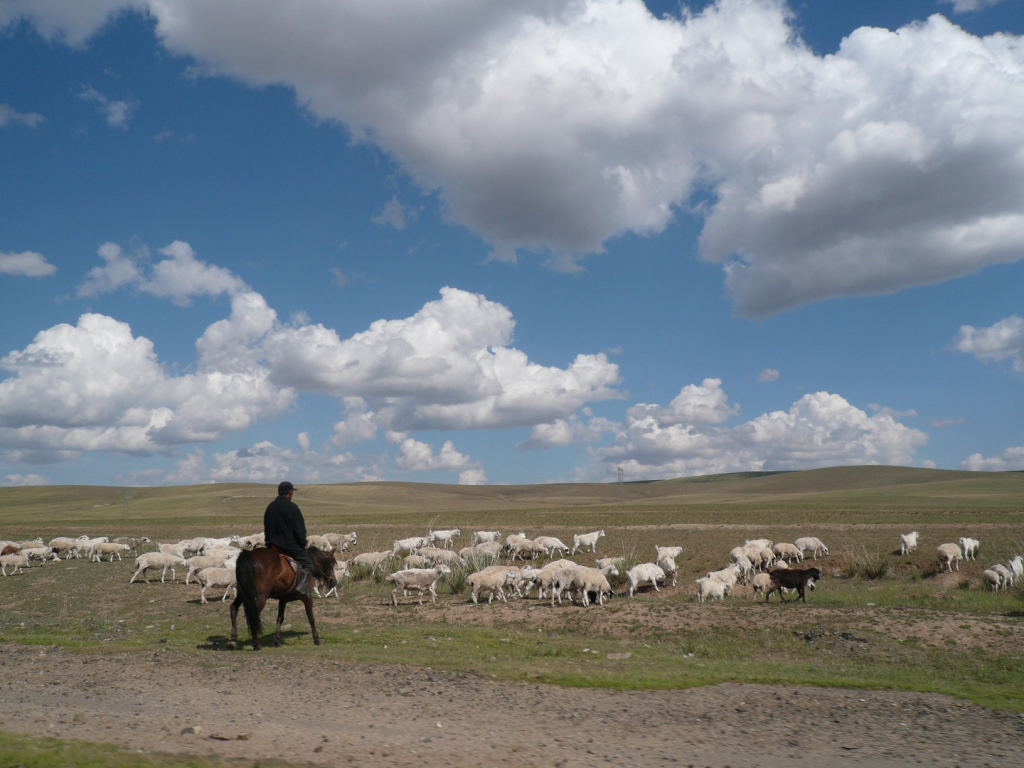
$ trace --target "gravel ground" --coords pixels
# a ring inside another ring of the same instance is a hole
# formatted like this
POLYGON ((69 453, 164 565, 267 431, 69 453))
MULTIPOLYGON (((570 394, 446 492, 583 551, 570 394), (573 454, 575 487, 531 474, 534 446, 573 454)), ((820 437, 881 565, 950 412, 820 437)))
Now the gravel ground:
POLYGON ((80 654, 8 643, 0 646, 0 731, 111 743, 148 751, 256 759, 276 758, 303 764, 350 766, 598 766, 607 764, 762 768, 837 765, 877 768, 899 766, 990 766, 1000 768, 1024 764, 1024 716, 989 710, 942 695, 735 684, 679 691, 626 692, 501 683, 473 675, 402 666, 373 666, 276 656, 273 650, 205 655, 167 650, 113 654, 80 654))

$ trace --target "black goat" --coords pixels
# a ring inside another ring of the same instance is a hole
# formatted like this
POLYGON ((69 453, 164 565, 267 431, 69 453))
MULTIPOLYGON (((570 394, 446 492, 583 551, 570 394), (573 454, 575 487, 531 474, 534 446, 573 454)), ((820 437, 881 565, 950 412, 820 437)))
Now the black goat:
POLYGON ((781 600, 786 601, 781 591, 784 588, 798 590, 800 599, 806 602, 805 591, 809 582, 813 590, 813 581, 820 580, 821 574, 820 569, 812 567, 807 569, 775 569, 769 572, 771 580, 771 586, 766 592, 766 601, 767 603, 772 593, 778 591, 781 600))

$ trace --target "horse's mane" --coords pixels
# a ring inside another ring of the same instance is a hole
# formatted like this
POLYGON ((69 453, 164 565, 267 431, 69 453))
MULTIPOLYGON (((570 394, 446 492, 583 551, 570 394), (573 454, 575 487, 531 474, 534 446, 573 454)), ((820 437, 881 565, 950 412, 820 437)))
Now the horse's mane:
POLYGON ((314 567, 314 576, 325 579, 333 575, 333 571, 337 561, 333 553, 325 552, 315 547, 310 546, 307 550, 314 567))

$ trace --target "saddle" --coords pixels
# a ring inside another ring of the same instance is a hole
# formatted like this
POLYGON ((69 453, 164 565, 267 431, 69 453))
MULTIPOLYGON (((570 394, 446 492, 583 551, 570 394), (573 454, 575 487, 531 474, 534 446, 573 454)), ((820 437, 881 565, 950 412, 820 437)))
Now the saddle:
POLYGON ((298 562, 275 546, 271 544, 268 548, 275 553, 287 563, 292 568, 293 574, 293 578, 292 585, 293 587, 297 584, 301 574, 301 567, 298 562))

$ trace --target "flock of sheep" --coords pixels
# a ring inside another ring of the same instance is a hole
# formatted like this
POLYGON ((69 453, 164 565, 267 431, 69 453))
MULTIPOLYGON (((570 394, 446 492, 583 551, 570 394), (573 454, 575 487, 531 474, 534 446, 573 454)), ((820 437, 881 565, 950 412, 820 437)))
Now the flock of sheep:
MULTIPOLYGON (((395 540, 391 549, 357 554, 339 562, 334 574, 338 582, 353 575, 353 568, 369 572, 395 570, 385 577, 392 586, 392 603, 416 591, 421 605, 426 594, 436 603, 436 585, 456 568, 466 572, 472 603, 528 596, 536 589, 538 599, 549 599, 553 607, 567 599, 585 606, 593 602, 601 606, 613 592, 610 578, 622 576, 629 597, 646 585, 660 592, 659 584, 676 586, 682 546, 655 546, 655 559, 627 568, 626 557, 598 558, 592 567, 566 558, 582 553, 596 554, 603 530, 573 535, 572 548, 553 535, 528 538, 521 532, 502 537, 499 531, 474 531, 470 545, 456 551, 454 540, 462 534, 459 529, 429 531, 427 535, 395 540), (550 559, 540 568, 533 564, 540 558, 550 559)), ((148 584, 148 571, 160 570, 163 583, 169 570, 173 582, 181 569, 186 585, 193 579, 201 586, 200 599, 205 605, 207 589, 224 587, 223 602, 235 587, 235 563, 241 551, 264 545, 263 534, 218 538, 200 537, 157 545, 157 550, 138 554, 138 547, 151 542, 148 538, 58 537, 45 544, 42 539, 27 541, 0 541, 0 574, 18 573, 32 562, 86 557, 97 562, 136 553, 130 584, 140 577, 148 584)), ((752 598, 781 590, 778 583, 773 586, 772 571, 787 569, 809 557, 829 556, 828 547, 817 537, 800 537, 792 543, 775 543, 767 539, 749 540, 729 552, 730 563, 695 580, 698 601, 722 600, 739 584, 750 585, 752 598)), ((1005 565, 997 563, 982 573, 982 582, 993 591, 1010 587, 1024 574, 1024 558, 1018 555, 1005 565)), ((944 543, 937 548, 938 562, 950 572, 964 559, 975 560, 980 544, 976 539, 961 537, 958 543, 944 543)), ((309 546, 340 554, 357 544, 357 533, 309 535, 309 546)), ((900 535, 900 553, 907 556, 917 549, 919 533, 900 535)), ((336 585, 326 596, 337 593, 336 585)), ((813 590, 813 579, 806 584, 813 590)))

